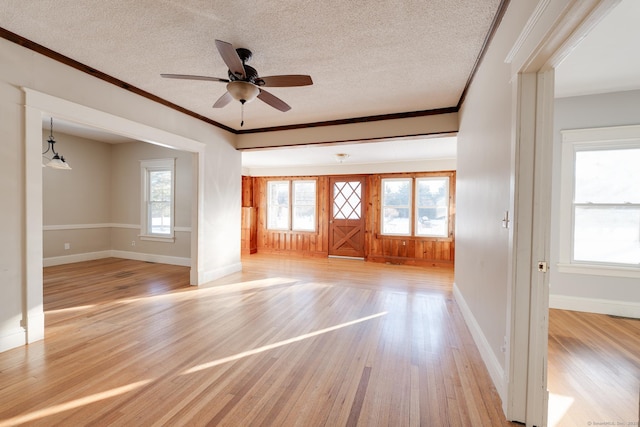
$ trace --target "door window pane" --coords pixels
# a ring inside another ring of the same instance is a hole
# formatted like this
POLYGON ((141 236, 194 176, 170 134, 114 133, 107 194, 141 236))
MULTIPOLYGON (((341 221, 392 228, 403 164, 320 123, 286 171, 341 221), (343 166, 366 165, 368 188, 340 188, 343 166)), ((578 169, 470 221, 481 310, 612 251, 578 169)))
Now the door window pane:
POLYGON ((334 197, 333 208, 333 219, 351 219, 356 220, 361 218, 361 182, 357 181, 351 182, 335 182, 333 190, 334 197))

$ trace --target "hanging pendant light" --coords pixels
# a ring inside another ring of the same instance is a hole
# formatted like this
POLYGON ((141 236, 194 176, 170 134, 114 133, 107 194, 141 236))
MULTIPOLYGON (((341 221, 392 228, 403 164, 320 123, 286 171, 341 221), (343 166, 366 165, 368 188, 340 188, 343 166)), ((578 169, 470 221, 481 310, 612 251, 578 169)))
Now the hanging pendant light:
POLYGON ((45 164, 43 166, 51 167, 57 169, 70 170, 72 169, 61 154, 57 153, 54 148, 54 145, 56 142, 53 136, 53 118, 51 118, 50 127, 50 135, 47 142, 48 143, 48 147, 46 151, 42 153, 43 157, 49 161, 45 164), (49 159, 44 155, 50 151, 53 153, 53 158, 49 159))

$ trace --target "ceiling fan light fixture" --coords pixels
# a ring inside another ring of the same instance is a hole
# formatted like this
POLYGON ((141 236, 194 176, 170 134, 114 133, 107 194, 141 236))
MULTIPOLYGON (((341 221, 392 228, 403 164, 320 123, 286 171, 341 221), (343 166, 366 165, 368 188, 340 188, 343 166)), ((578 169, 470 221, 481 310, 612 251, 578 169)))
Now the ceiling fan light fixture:
POLYGON ((259 94, 260 90, 258 87, 251 83, 243 81, 232 81, 227 84, 227 90, 231 95, 234 99, 244 104, 245 103, 253 101, 259 94))

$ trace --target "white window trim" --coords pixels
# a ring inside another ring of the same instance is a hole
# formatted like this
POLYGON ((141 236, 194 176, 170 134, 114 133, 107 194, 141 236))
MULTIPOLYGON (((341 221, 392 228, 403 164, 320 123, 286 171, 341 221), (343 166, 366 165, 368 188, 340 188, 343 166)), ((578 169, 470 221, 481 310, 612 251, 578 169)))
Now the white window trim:
POLYGON ((597 149, 636 148, 640 147, 640 125, 568 130, 561 131, 562 139, 560 206, 559 256, 558 271, 564 273, 640 278, 640 267, 602 263, 572 262, 573 242, 573 208, 575 164, 575 155, 576 151, 588 149, 593 150, 597 149))
POLYGON ((175 241, 175 186, 175 158, 169 158, 165 159, 140 160, 141 182, 141 216, 140 240, 171 243, 175 241), (171 170, 172 183, 171 190, 171 202, 170 234, 156 234, 148 232, 148 201, 149 197, 148 176, 148 171, 161 170, 171 170))

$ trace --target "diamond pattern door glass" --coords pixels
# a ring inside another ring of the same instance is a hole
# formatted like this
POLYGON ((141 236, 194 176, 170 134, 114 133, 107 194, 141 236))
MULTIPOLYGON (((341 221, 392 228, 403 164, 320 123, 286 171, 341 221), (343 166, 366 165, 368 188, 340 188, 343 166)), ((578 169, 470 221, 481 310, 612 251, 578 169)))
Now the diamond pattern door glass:
POLYGON ((335 182, 333 192, 333 219, 351 219, 356 220, 361 218, 361 182, 357 181, 352 182, 335 182))

